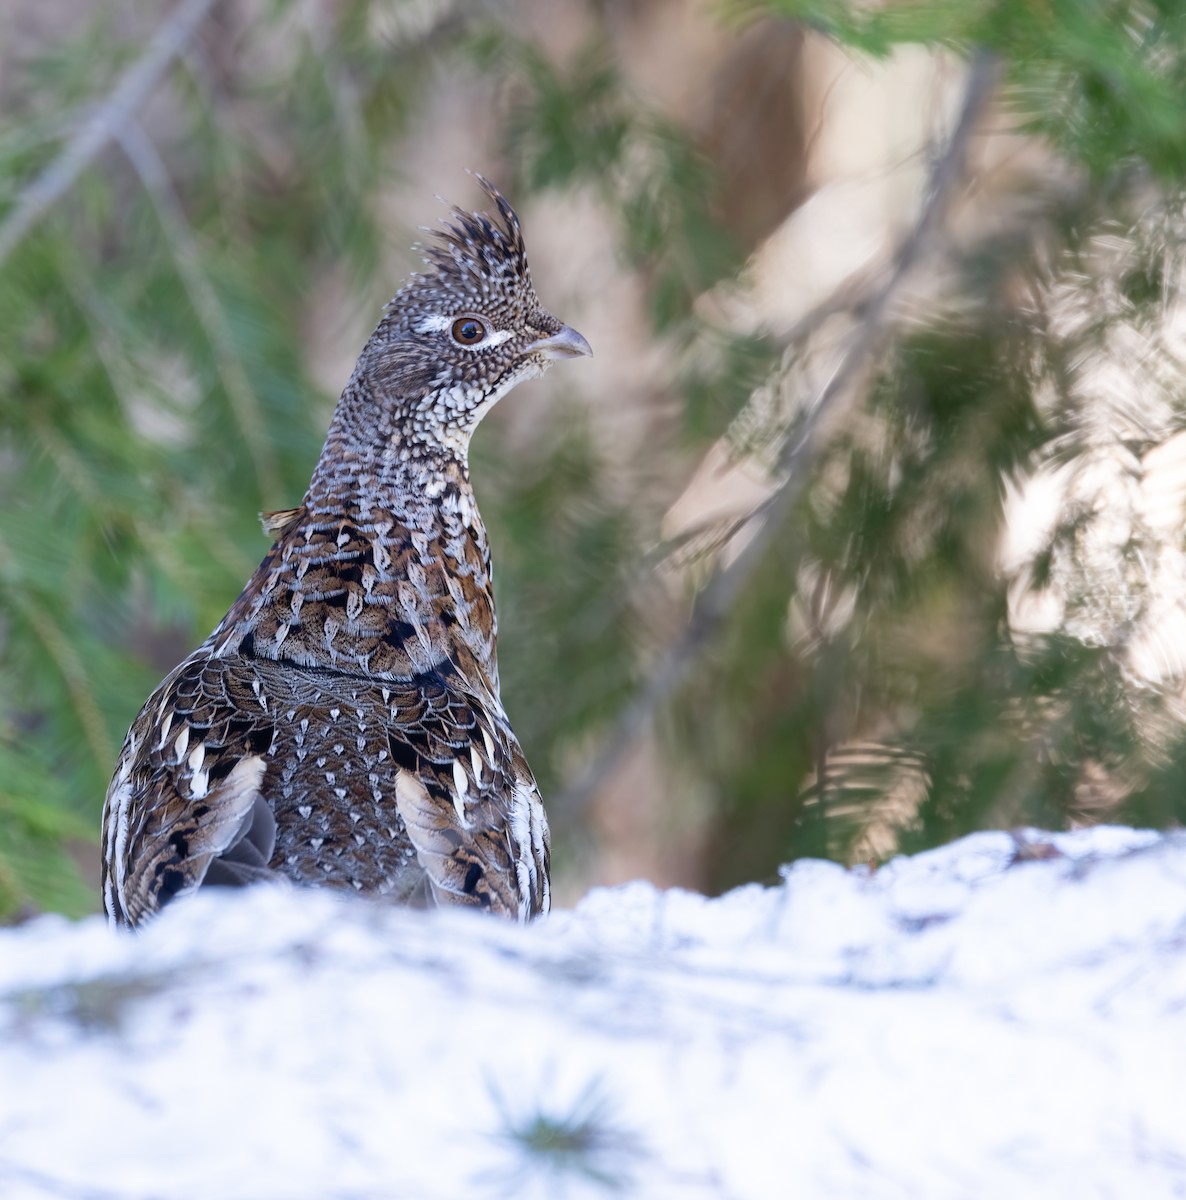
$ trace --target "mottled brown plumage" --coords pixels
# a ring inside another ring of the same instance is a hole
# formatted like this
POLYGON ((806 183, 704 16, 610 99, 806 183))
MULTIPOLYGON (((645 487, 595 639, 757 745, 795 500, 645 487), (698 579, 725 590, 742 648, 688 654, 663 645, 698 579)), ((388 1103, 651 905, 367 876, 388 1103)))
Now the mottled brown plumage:
POLYGON ((470 904, 525 920, 549 908, 548 826, 535 783, 500 702, 489 550, 467 473, 468 442, 482 415, 519 381, 541 374, 551 360, 590 353, 584 339, 542 309, 531 284, 518 218, 498 191, 482 181, 499 215, 455 213, 426 252, 427 273, 412 278, 389 305, 339 400, 308 492, 299 508, 265 515, 265 529, 276 540, 247 586, 205 643, 166 678, 132 724, 109 789, 104 814, 104 904, 113 922, 135 925, 200 884, 242 884, 276 877, 379 894, 398 902, 470 904))

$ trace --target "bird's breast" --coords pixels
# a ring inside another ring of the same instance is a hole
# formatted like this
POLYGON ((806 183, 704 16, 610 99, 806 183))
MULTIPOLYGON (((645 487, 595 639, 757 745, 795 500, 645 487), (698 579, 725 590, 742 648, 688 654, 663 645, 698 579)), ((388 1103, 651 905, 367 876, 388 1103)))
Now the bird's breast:
POLYGON ((262 563, 220 627, 223 651, 379 678, 404 679, 431 672, 449 661, 467 673, 476 668, 497 693, 496 622, 485 533, 475 514, 445 509, 408 517, 373 508, 366 513, 335 517, 314 513, 284 536, 262 563))

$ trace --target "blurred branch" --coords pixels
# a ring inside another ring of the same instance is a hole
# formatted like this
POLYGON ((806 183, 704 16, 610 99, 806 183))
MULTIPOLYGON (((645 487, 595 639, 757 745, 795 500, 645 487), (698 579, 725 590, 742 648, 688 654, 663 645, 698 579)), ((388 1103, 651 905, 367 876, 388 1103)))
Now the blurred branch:
POLYGON ((262 497, 279 497, 280 486, 259 403, 234 342, 233 334, 219 298, 202 266, 201 253, 164 164, 150 140, 133 117, 117 132, 119 142, 153 203, 185 290, 212 349, 217 370, 255 466, 262 497))
POLYGON ((806 409, 798 429, 791 434, 778 457, 777 472, 782 480, 768 500, 742 522, 753 523, 752 535, 732 562, 717 569, 697 598, 692 615, 678 637, 667 646, 649 680, 623 712, 586 773, 554 803, 557 811, 570 811, 584 806, 640 741, 657 709, 669 699, 728 615, 802 492, 816 451, 823 418, 847 396, 865 370, 889 323, 892 305, 929 244, 964 167, 969 140, 987 105, 998 74, 998 59, 981 50, 971 67, 961 108, 946 146, 932 169, 923 206, 913 230, 900 247, 882 286, 865 301, 858 323, 831 378, 806 409))
POLYGON ((125 73, 107 99, 96 108, 62 152, 26 190, 0 226, 0 268, 23 238, 69 190, 87 167, 132 118, 157 86, 173 59, 193 35, 216 0, 183 0, 161 26, 143 54, 125 73))

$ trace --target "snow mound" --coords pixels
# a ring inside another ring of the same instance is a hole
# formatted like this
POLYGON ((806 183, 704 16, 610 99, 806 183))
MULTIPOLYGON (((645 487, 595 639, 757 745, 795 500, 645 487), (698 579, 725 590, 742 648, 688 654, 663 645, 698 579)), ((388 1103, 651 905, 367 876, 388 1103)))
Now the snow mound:
POLYGON ((716 899, 639 884, 593 892, 577 907, 525 929, 462 912, 409 913, 326 892, 274 889, 198 894, 135 937, 113 933, 97 918, 74 924, 50 916, 0 933, 0 1197, 24 1197, 456 1200, 460 1197, 903 1197, 1186 1197, 1186 836, 1104 828, 1064 835, 987 833, 868 872, 807 860, 785 869, 780 887, 747 886, 716 899))

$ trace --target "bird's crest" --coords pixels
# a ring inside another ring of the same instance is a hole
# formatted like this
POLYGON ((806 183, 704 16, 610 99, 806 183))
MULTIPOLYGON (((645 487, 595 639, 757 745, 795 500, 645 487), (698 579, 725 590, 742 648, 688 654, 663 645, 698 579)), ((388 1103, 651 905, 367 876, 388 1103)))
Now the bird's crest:
POLYGON ((424 263, 432 269, 437 282, 449 290, 487 294, 492 287, 505 289, 531 286, 526 250, 519 218, 510 204, 498 189, 480 174, 475 177, 496 208, 497 219, 483 212, 468 212, 454 205, 449 217, 442 220, 440 229, 426 230, 433 240, 420 247, 424 263))

